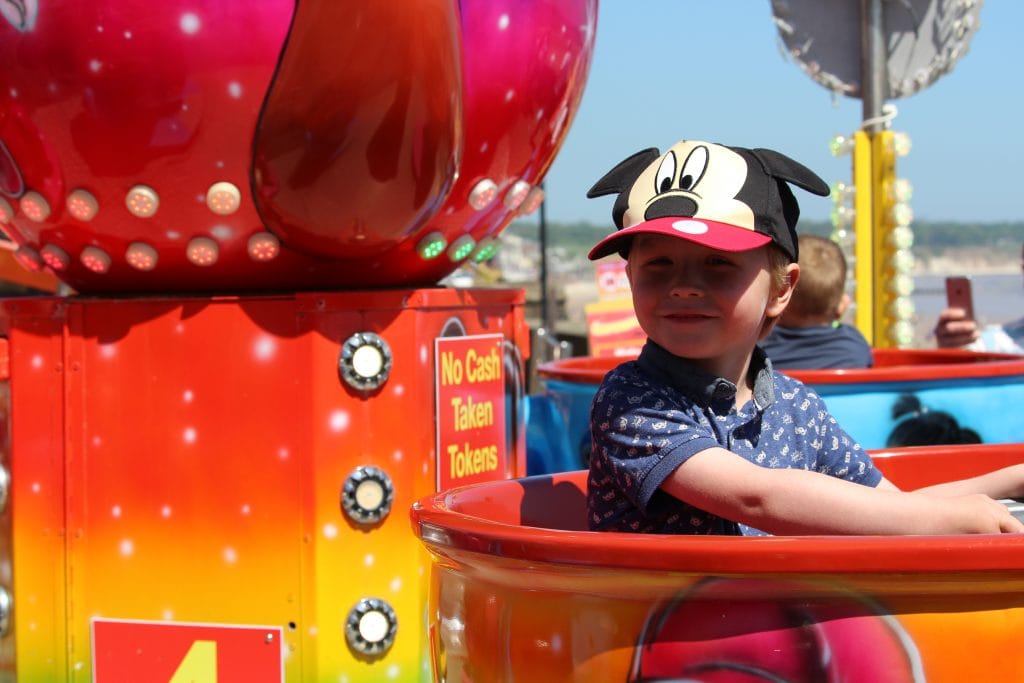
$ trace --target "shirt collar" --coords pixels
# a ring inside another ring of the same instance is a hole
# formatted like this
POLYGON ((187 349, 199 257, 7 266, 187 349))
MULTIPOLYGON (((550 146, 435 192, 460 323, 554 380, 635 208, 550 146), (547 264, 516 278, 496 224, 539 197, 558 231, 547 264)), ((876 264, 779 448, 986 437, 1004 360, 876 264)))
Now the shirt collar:
MULTIPOLYGON (((725 400, 734 401, 737 389, 736 385, 730 381, 706 372, 691 361, 673 354, 648 338, 638 358, 638 363, 646 372, 660 377, 707 408, 714 402, 725 400)), ((753 397, 758 408, 763 410, 774 403, 774 392, 773 371, 771 362, 760 347, 755 346, 751 361, 750 372, 754 374, 753 397)))

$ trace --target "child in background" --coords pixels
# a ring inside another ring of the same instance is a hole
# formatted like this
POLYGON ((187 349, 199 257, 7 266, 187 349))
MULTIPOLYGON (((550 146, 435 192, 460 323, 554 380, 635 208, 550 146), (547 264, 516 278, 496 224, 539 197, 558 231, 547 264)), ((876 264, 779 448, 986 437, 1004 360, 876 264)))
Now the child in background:
POLYGON ((996 499, 1024 494, 1024 465, 907 493, 885 480, 862 449, 836 422, 817 395, 801 383, 775 371, 758 345, 784 311, 800 276, 795 228, 800 210, 787 182, 824 197, 828 186, 808 168, 777 152, 682 140, 662 155, 655 148, 642 151, 623 161, 590 189, 589 197, 618 193, 612 212, 618 231, 602 240, 589 254, 592 260, 617 252, 626 258, 635 312, 648 340, 637 360, 625 362, 607 374, 594 398, 591 415, 593 447, 588 485, 588 515, 591 529, 661 533, 718 534, 920 534, 1021 532, 1024 526, 996 499))
POLYGON ((832 240, 815 235, 799 235, 800 282, 778 323, 761 345, 776 368, 799 369, 865 368, 873 365, 871 347, 858 329, 840 321, 851 301, 845 291, 847 264, 841 248, 832 240))
POLYGON ((934 410, 922 405, 919 398, 912 394, 901 394, 892 406, 892 418, 897 421, 887 439, 886 447, 896 447, 951 444, 977 444, 982 443, 981 437, 975 430, 962 426, 956 418, 946 411, 934 410))

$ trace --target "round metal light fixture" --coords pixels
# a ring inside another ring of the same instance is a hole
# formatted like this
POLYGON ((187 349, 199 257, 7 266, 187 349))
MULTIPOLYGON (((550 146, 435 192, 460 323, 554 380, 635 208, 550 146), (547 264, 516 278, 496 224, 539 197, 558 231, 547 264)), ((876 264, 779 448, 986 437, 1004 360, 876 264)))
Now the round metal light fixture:
POLYGON ((390 478, 382 469, 372 466, 360 466, 353 471, 345 481, 341 494, 341 506, 347 517, 360 524, 374 524, 386 517, 390 511, 394 497, 394 487, 390 478))
POLYGON ((398 625, 396 613, 386 601, 375 598, 364 598, 350 611, 345 624, 346 639, 350 648, 361 655, 378 656, 386 652, 393 644, 398 625))
POLYGON ((386 382, 390 374, 393 357, 387 342, 379 336, 371 332, 362 332, 351 335, 344 343, 338 361, 339 373, 346 384, 355 389, 365 391, 377 389, 386 382))
POLYGON ((33 191, 29 191, 24 194, 19 201, 19 205, 25 216, 34 222, 43 222, 50 216, 51 210, 48 202, 40 193, 33 191))
POLYGON ((84 189, 78 188, 69 193, 66 199, 66 206, 70 215, 79 220, 84 221, 91 221, 96 215, 99 209, 99 205, 94 195, 84 189))
POLYGON ((211 185, 207 192, 205 200, 208 208, 215 214, 224 215, 229 215, 236 212, 240 206, 241 200, 241 194, 239 188, 232 183, 225 181, 220 181, 211 185))
POLYGON ((192 238, 188 243, 186 247, 186 257, 192 264, 203 267, 213 266, 219 258, 219 246, 213 239, 201 236, 192 238))
POLYGON ((89 270, 98 274, 104 274, 110 269, 111 263, 111 258, 104 250, 98 247, 89 245, 85 247, 80 254, 79 259, 82 264, 89 270))
POLYGON ((518 180, 512 185, 506 193, 504 199, 504 204, 506 208, 512 211, 517 210, 526 198, 531 189, 530 183, 522 180, 518 180))
POLYGON ((43 268, 44 262, 38 251, 34 248, 28 245, 21 245, 14 250, 13 256, 16 261, 20 265, 26 270, 32 272, 37 272, 43 268))
POLYGON ((497 194, 498 190, 497 184, 492 180, 488 178, 484 178, 475 185, 471 191, 469 197, 469 203, 472 208, 476 210, 481 210, 487 207, 493 201, 497 194))
POLYGON ((527 215, 531 214, 539 208, 545 197, 545 192, 540 186, 536 186, 530 189, 518 210, 523 215, 527 215))
POLYGON ((457 263, 462 261, 470 256, 474 250, 476 244, 474 239, 468 235, 463 235, 454 241, 448 248, 447 253, 449 258, 452 262, 457 263))
POLYGON ((441 232, 437 231, 432 231, 421 239, 417 245, 416 249, 421 258, 425 260, 430 260, 435 258, 444 252, 448 244, 447 240, 441 232))
POLYGON ((271 233, 265 231, 261 231, 252 235, 247 242, 247 252, 252 260, 258 262, 264 262, 271 261, 279 255, 281 250, 279 239, 271 233))
POLYGON ((70 264, 70 257, 64 249, 54 244, 47 244, 41 248, 40 255, 43 261, 54 271, 64 271, 70 264))
POLYGON ((141 271, 150 271, 156 267, 159 255, 155 248, 143 242, 133 242, 128 247, 126 251, 125 258, 128 264, 134 268, 141 271))
POLYGON ((141 218, 148 218, 153 216, 159 208, 159 196, 153 188, 145 185, 136 185, 131 188, 126 195, 125 200, 126 207, 131 214, 141 218))
POLYGON ((474 263, 482 263, 488 261, 496 255, 499 247, 499 242, 493 237, 484 237, 478 244, 471 258, 474 263))

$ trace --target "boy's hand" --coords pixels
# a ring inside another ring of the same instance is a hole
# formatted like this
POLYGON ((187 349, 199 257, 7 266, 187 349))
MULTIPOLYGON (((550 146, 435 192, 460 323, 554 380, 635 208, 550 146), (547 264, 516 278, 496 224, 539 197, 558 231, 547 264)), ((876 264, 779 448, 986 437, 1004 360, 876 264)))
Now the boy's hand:
POLYGON ((970 494, 951 498, 939 499, 941 507, 946 507, 947 518, 951 525, 945 533, 1024 533, 1024 524, 1013 516, 1004 504, 983 494, 970 494))
POLYGON ((968 317, 966 311, 961 308, 947 308, 940 312, 934 330, 937 346, 941 348, 956 348, 965 346, 975 341, 980 336, 976 321, 968 317))

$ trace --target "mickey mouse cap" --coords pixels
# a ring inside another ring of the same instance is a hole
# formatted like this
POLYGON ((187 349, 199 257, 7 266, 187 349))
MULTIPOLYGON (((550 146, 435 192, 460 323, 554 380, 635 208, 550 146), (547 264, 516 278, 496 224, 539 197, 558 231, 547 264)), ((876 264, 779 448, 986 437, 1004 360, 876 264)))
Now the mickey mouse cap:
POLYGON ((821 178, 801 164, 778 152, 766 149, 747 149, 685 139, 675 144, 663 154, 653 148, 640 151, 621 162, 594 185, 587 194, 589 198, 618 193, 612 212, 617 231, 601 240, 587 255, 592 261, 616 252, 626 257, 632 236, 639 234, 659 234, 680 237, 711 248, 724 251, 746 251, 774 242, 795 262, 798 257, 796 226, 799 215, 799 206, 787 182, 820 196, 828 196, 829 188, 821 178))

